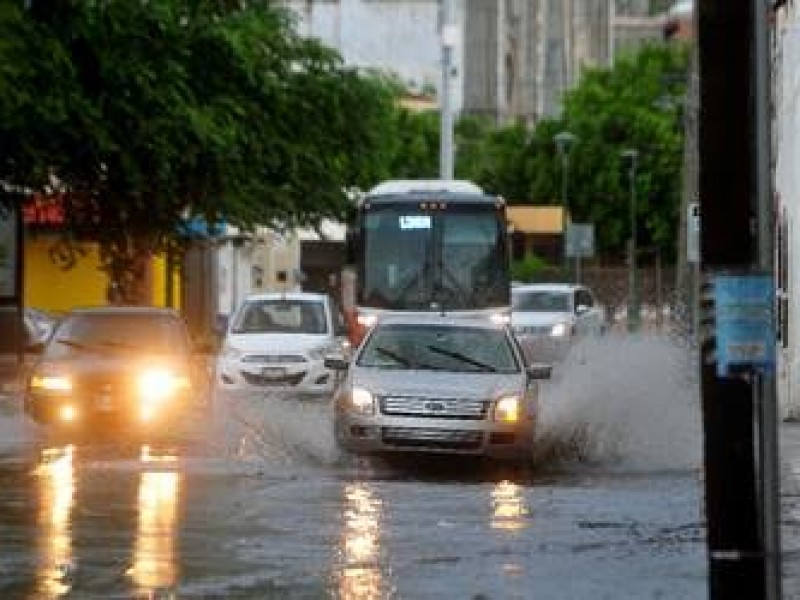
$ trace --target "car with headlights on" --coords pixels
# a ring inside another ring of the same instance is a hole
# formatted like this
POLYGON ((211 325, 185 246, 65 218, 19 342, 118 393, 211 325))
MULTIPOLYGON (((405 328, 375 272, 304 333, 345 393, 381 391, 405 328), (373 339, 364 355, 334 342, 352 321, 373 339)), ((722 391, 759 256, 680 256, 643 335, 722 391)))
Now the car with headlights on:
POLYGON ((325 362, 342 373, 342 380, 334 395, 334 433, 339 447, 346 451, 357 453, 430 452, 485 456, 493 458, 520 459, 529 455, 533 447, 536 424, 539 416, 538 379, 549 377, 549 365, 526 365, 520 348, 507 325, 495 323, 487 319, 418 315, 382 317, 369 332, 351 358, 331 356, 325 362))
POLYGON ((41 345, 38 356, 27 377, 24 401, 25 412, 39 423, 60 425, 69 428, 116 426, 122 428, 147 429, 166 426, 194 413, 203 415, 209 406, 210 371, 205 355, 206 349, 192 344, 187 326, 177 310, 151 307, 92 307, 72 310, 63 317, 46 343, 41 345))
POLYGON ((330 395, 334 386, 334 373, 323 365, 326 354, 343 349, 348 342, 343 318, 329 294, 310 292, 272 292, 252 295, 246 298, 230 320, 223 342, 217 370, 218 385, 221 390, 255 392, 289 392, 303 396, 330 395))
POLYGON ((511 326, 522 347, 527 361, 541 361, 556 362, 564 359, 577 342, 588 337, 602 334, 607 329, 605 310, 589 287, 581 284, 557 283, 533 283, 513 286, 511 292, 512 299, 511 326))

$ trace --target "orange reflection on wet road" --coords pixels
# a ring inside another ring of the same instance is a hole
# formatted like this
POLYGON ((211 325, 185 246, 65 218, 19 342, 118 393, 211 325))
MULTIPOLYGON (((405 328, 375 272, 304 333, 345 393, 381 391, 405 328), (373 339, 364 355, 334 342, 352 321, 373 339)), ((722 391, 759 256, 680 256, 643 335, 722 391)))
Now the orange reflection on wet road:
POLYGON ((39 571, 37 575, 39 592, 43 597, 52 598, 64 595, 70 592, 73 567, 72 530, 71 516, 74 504, 75 494, 74 446, 67 446, 62 448, 53 448, 42 451, 41 461, 35 471, 40 503, 38 515, 40 556, 39 571))
POLYGON ((494 486, 491 493, 492 509, 491 525, 492 529, 513 530, 519 530, 528 526, 529 512, 518 484, 506 480, 498 483, 494 486))
POLYGON ((342 550, 344 563, 339 579, 339 597, 345 600, 370 600, 383 597, 382 590, 382 575, 380 567, 380 543, 382 508, 381 501, 367 483, 350 483, 345 486, 342 550))
MULTIPOLYGON (((176 523, 178 496, 181 482, 179 473, 174 471, 153 470, 141 472, 138 493, 138 523, 135 541, 133 567, 127 572, 138 587, 150 591, 173 587, 177 579, 177 559, 175 547, 176 523)), ((146 469, 151 464, 154 468, 177 460, 173 455, 155 455, 148 446, 142 446, 140 458, 146 469)))

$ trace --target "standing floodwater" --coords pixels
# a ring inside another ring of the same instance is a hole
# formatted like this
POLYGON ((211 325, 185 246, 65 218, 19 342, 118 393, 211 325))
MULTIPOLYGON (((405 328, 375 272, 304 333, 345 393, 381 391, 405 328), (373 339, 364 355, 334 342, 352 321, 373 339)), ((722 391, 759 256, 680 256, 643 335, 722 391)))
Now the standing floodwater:
POLYGON ((46 436, 6 406, 0 425, 0 598, 110 597, 339 598, 705 598, 705 548, 698 473, 701 443, 698 393, 687 351, 667 338, 608 336, 581 347, 542 387, 542 417, 529 470, 494 470, 469 460, 434 459, 425 455, 399 464, 340 455, 332 438, 330 403, 282 396, 227 396, 218 398, 213 422, 186 427, 175 439, 143 447, 113 438, 69 444, 46 436))

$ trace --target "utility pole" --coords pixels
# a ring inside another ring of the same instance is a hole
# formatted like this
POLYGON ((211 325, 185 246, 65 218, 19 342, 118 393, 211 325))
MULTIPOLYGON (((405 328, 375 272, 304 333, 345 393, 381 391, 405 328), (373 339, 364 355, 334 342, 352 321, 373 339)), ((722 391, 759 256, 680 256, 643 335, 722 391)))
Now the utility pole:
POLYGON ((455 19, 455 0, 440 0, 440 14, 441 70, 440 109, 440 179, 445 180, 452 180, 454 172, 454 160, 453 135, 454 123, 451 94, 451 84, 455 67, 454 62, 454 52, 458 35, 458 31, 455 19))
MULTIPOLYGON (((710 599, 780 599, 780 550, 778 520, 777 436, 775 418, 774 356, 759 366, 742 364, 726 368, 723 358, 728 356, 727 339, 742 334, 724 311, 716 311, 721 283, 731 276, 748 283, 759 277, 769 285, 772 274, 772 220, 769 156, 767 2, 763 0, 706 0, 695 3, 699 48, 700 83, 699 148, 699 198, 702 217, 700 265, 703 291, 699 336, 704 440, 704 470, 710 599)), ((774 335, 774 324, 770 317, 757 329, 764 343, 749 348, 763 348, 764 355, 775 349, 769 338, 774 335)), ((746 309, 748 297, 741 297, 739 306, 746 309)), ((739 318, 745 319, 750 313, 743 309, 739 318)))

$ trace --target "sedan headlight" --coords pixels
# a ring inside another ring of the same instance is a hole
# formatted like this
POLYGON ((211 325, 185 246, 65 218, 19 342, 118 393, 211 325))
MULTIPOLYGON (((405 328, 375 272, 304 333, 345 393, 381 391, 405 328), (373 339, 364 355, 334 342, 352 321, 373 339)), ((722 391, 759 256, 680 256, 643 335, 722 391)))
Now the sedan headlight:
POLYGON ((374 398, 371 392, 363 388, 355 387, 352 391, 350 397, 350 406, 354 412, 366 415, 374 414, 375 410, 375 405, 374 398))
POLYGON ((155 402, 162 401, 171 397, 180 391, 190 388, 190 383, 187 377, 176 374, 168 370, 162 369, 153 369, 144 371, 140 374, 137 380, 138 391, 141 398, 146 401, 155 402))
POLYGON ((564 337, 569 334, 570 328, 570 323, 561 322, 563 323, 558 323, 553 326, 549 334, 553 337, 564 337))
POLYGON ((72 381, 69 377, 58 375, 34 375, 30 381, 30 388, 37 391, 52 392, 58 392, 67 393, 72 391, 73 387, 72 381))
POLYGON ((494 414, 494 420, 499 422, 514 423, 518 422, 520 418, 521 408, 521 402, 519 396, 515 395, 509 395, 498 398, 495 403, 494 414))

